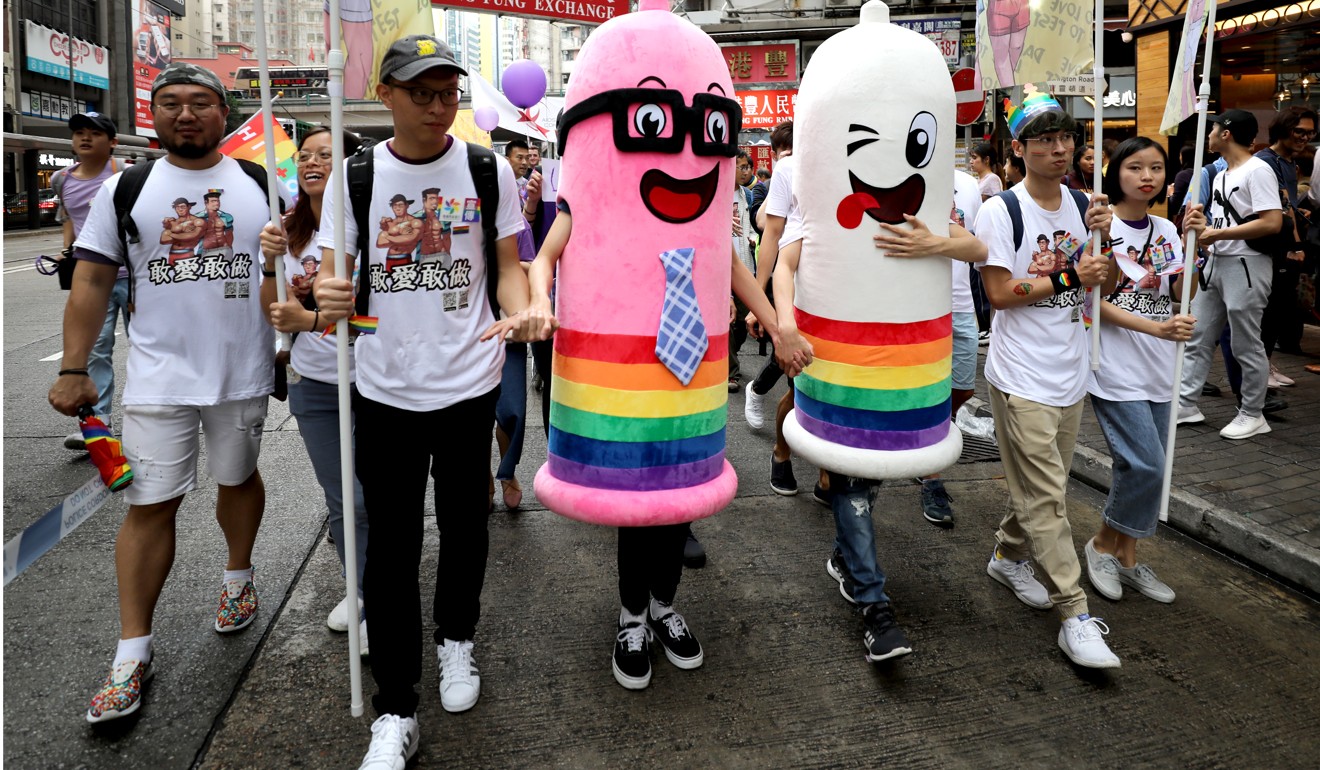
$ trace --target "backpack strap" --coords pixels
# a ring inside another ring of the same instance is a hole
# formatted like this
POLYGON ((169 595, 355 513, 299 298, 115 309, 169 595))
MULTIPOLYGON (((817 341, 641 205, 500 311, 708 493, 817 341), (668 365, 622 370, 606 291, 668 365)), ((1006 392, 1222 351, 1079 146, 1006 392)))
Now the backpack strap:
POLYGON ((139 231, 132 217, 132 210, 154 165, 154 159, 127 167, 122 173, 113 195, 113 200, 123 261, 129 277, 127 306, 130 314, 135 313, 135 278, 129 253, 129 244, 139 243, 139 231))
POLYGON ((369 228, 368 221, 374 177, 374 150, 367 146, 348 158, 346 172, 347 176, 348 200, 353 210, 357 230, 356 249, 356 263, 360 278, 355 299, 355 315, 368 316, 371 285, 369 263, 368 238, 369 228))
POLYGON ((1015 253, 1021 248, 1024 236, 1024 224, 1020 202, 1011 190, 1004 190, 995 196, 1003 201, 1009 215, 1012 227, 1012 233, 1015 253))
POLYGON ((499 270, 497 246, 498 231, 496 222, 499 202, 498 169, 493 151, 473 143, 467 143, 469 169, 480 201, 488 301, 495 318, 499 320, 500 309, 497 296, 499 270))

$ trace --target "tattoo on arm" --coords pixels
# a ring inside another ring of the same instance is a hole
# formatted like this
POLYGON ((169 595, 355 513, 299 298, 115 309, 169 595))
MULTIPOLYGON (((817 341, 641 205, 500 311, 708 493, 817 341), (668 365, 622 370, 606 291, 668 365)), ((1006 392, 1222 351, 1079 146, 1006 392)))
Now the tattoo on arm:
POLYGON ((1023 282, 1016 284, 1013 288, 1013 292, 1019 296, 1025 296, 1029 295, 1033 287, 1029 282, 1023 282))

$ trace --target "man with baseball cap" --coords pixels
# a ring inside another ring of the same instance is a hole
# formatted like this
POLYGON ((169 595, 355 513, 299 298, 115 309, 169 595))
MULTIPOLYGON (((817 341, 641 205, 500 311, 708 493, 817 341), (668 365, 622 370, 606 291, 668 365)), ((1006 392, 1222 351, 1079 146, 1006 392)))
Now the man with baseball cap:
POLYGON ((110 672, 85 715, 92 724, 137 712, 153 662, 152 625, 155 607, 173 563, 177 514, 186 493, 196 488, 200 427, 206 434, 208 470, 219 486, 215 513, 228 545, 218 609, 204 621, 221 634, 239 631, 253 622, 258 606, 250 558, 266 500, 257 464, 267 400, 273 386, 273 333, 263 314, 259 289, 261 276, 252 268, 261 229, 270 219, 265 192, 242 165, 218 152, 228 110, 224 88, 214 73, 194 65, 173 63, 153 83, 151 110, 165 157, 112 176, 98 190, 72 254, 78 261, 65 314, 63 360, 48 399, 56 411, 74 416, 83 405, 96 403, 99 393, 89 374, 89 356, 122 268, 127 268, 133 333, 124 391, 123 450, 135 472, 135 482, 124 491, 130 507, 117 537, 115 564, 121 634, 110 672), (234 261, 194 253, 171 255, 171 221, 200 219, 188 210, 211 191, 230 192, 234 261), (139 237, 121 241, 115 190, 140 179, 142 185, 128 212, 139 237))
POLYGON ((1212 178, 1210 196, 1210 226, 1201 234, 1199 244, 1208 247, 1211 255, 1203 270, 1201 291, 1194 298, 1190 313, 1199 319, 1184 353, 1184 370, 1177 419, 1178 424, 1204 423, 1205 418, 1197 406, 1216 345, 1226 322, 1230 329, 1232 352, 1242 370, 1241 400, 1237 417, 1220 431, 1221 437, 1238 440, 1272 431, 1263 414, 1270 370, 1261 335, 1261 319, 1269 299, 1274 272, 1271 256, 1254 249, 1246 241, 1277 233, 1282 225, 1282 204, 1275 174, 1268 164, 1250 153, 1259 128, 1255 115, 1242 109, 1231 109, 1209 119, 1212 124, 1208 138, 1208 148, 1226 160, 1226 168, 1212 178))
MULTIPOLYGON (((117 128, 113 120, 96 112, 75 114, 69 121, 73 150, 78 162, 55 173, 50 182, 59 199, 57 217, 63 224, 63 259, 71 259, 74 242, 86 221, 93 198, 104 182, 123 167, 110 157, 117 144, 117 128)), ((112 358, 117 320, 122 313, 127 334, 128 271, 121 269, 111 292, 101 328, 88 360, 88 373, 98 392, 94 412, 108 426, 112 424, 111 416, 114 391, 114 372, 112 358)), ((64 447, 79 452, 85 448, 81 430, 65 436, 64 447)))
MULTIPOLYGON (((372 671, 378 690, 372 702, 379 715, 363 768, 399 768, 417 751, 421 624, 419 579, 425 494, 429 475, 436 479, 436 517, 441 536, 433 607, 441 705, 450 713, 471 709, 480 695, 480 678, 472 654, 488 551, 490 448, 504 357, 503 338, 527 342, 548 337, 554 320, 530 308, 529 284, 518 260, 517 235, 522 228, 517 184, 508 162, 449 135, 462 93, 459 77, 465 74, 447 45, 431 36, 414 35, 396 41, 382 58, 377 96, 393 115, 394 137, 373 147, 370 210, 361 221, 384 224, 400 217, 391 202, 425 199, 425 191, 449 199, 479 199, 471 163, 494 163, 499 205, 454 229, 450 261, 398 261, 388 270, 390 240, 371 237, 360 255, 362 281, 370 287, 369 314, 378 318, 378 332, 356 338, 356 466, 370 515, 364 599, 372 647, 372 671), (486 216, 495 218, 497 275, 488 274, 483 226, 486 216), (488 301, 488 281, 497 281, 497 308, 488 301), (507 318, 490 325, 501 309, 507 318)), ((323 201, 319 243, 325 249, 315 291, 322 318, 333 321, 355 312, 351 281, 337 275, 333 260, 335 197, 346 197, 343 214, 349 252, 357 251, 359 219, 348 191, 350 172, 334 176, 323 201)))

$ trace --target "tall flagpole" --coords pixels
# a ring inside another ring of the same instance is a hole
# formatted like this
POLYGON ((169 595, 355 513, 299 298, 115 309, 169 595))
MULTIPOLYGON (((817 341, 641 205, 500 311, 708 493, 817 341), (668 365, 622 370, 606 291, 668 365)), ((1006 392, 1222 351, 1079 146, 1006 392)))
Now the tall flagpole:
MULTIPOLYGON (((1217 0, 1207 0, 1208 13, 1205 31, 1206 41, 1201 80, 1196 101, 1197 123, 1192 180, 1186 199, 1188 204, 1200 201, 1201 187, 1210 85, 1211 67, 1217 0)), ((1168 515, 1174 459, 1178 410, 1179 409, 1185 342, 1176 342, 1172 397, 1167 429, 1166 453, 1159 514, 1159 521, 1168 521, 1168 515)), ((1187 234, 1181 290, 1180 309, 1184 315, 1190 312, 1192 285, 1196 278, 1197 231, 1192 231, 1187 234)))
MULTIPOLYGON (((355 612, 359 594, 356 539, 356 512, 354 488, 354 454, 349 355, 350 324, 348 318, 338 320, 336 330, 340 459, 344 525, 344 552, 346 580, 346 604, 350 609, 351 620, 348 628, 351 701, 351 713, 355 718, 363 715, 359 626, 355 612)), ((332 142, 332 161, 336 174, 331 177, 332 184, 337 184, 333 210, 334 269, 336 277, 350 278, 347 268, 344 195, 346 191, 343 113, 345 57, 341 48, 340 0, 329 0, 329 22, 330 36, 327 60, 332 142)), ((359 266, 367 260, 368 254, 358 254, 359 266)))
MULTIPOLYGON (((1094 149, 1093 194, 1102 193, 1103 175, 1103 165, 1099 162, 1102 144, 1103 122, 1103 96, 1105 88, 1103 54, 1104 9, 1102 0, 1096 0, 1094 26, 1094 149)), ((1092 288, 1091 333, 1091 369, 1097 372, 1100 368, 1101 342, 1101 307, 1103 291, 1099 285, 1092 288)), ((1102 254, 1101 233, 1098 229, 1091 232, 1093 254, 1099 258, 1102 254)))
MULTIPOLYGON (((256 51, 259 65, 261 113, 263 117, 263 142, 265 150, 268 196, 271 222, 282 223, 279 204, 278 178, 276 174, 275 133, 272 128, 274 121, 272 100, 270 90, 269 62, 267 50, 266 31, 263 0, 255 0, 255 12, 257 17, 256 36, 256 51)), ((278 259, 276 263, 277 300, 282 304, 287 301, 287 292, 284 259, 278 259)), ((277 351, 289 352, 291 348, 291 334, 279 333, 277 343, 277 351)))

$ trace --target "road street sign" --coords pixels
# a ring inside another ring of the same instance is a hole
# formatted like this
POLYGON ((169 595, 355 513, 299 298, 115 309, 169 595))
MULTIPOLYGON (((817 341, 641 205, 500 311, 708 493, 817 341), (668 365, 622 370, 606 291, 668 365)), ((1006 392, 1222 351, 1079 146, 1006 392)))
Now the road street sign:
POLYGON ((984 110, 985 92, 975 87, 975 72, 973 68, 967 67, 956 70, 952 75, 952 79, 955 90, 956 102, 956 123, 960 126, 967 126, 977 122, 984 110))

